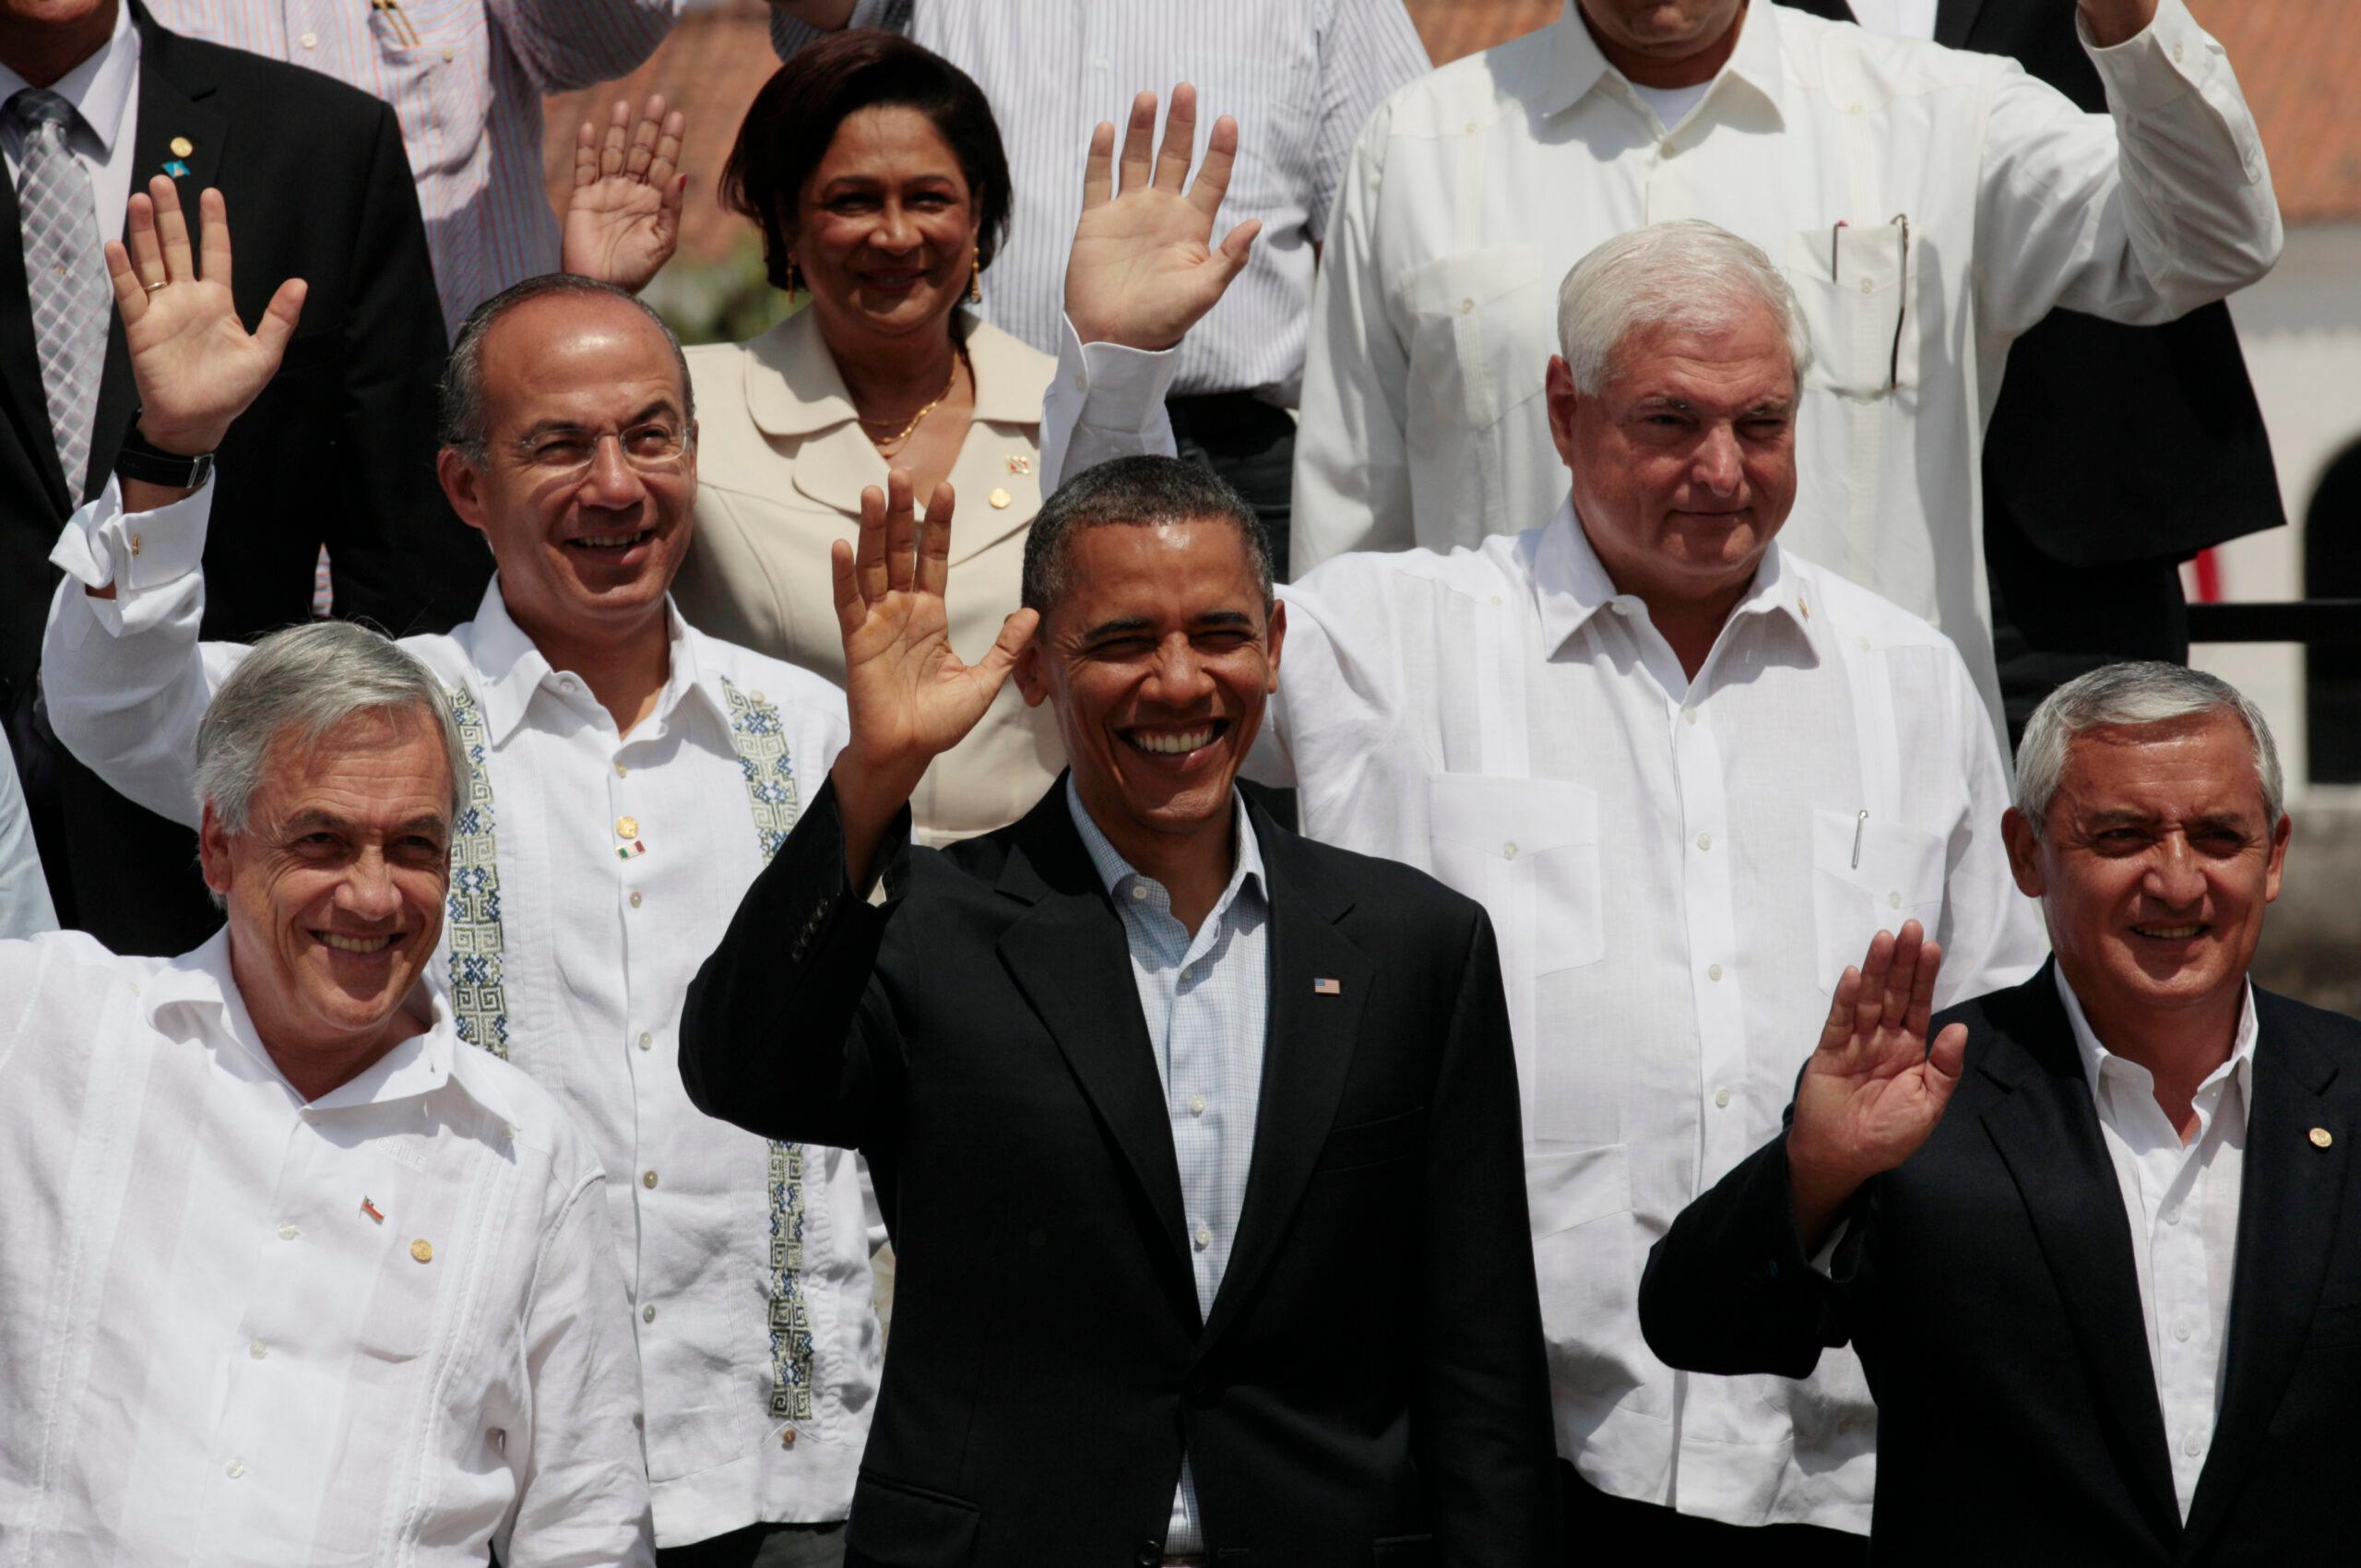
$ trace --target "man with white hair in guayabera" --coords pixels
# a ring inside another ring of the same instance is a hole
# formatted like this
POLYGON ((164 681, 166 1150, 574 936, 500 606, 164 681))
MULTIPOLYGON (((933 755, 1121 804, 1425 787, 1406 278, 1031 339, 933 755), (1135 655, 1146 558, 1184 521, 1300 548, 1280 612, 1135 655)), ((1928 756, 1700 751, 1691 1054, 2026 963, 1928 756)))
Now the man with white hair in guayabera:
POLYGON ((1655 224, 1599 245, 1565 279, 1545 394, 1572 497, 1539 527, 1468 550, 1345 554, 1287 589, 1289 654, 1254 771, 1297 788, 1311 837, 1414 863, 1486 904, 1499 931, 1521 1075, 1530 1206, 1572 1542, 1634 1537, 1727 1562, 1859 1560, 1868 1524, 1876 1423, 1857 1360, 1831 1354, 1810 1380, 1682 1378, 1642 1344, 1634 1301, 1646 1250, 1677 1213, 1775 1129, 1833 985, 1877 932, 1916 919, 1949 953, 1942 1002, 2023 980, 2044 956, 2036 911, 2012 886, 1999 829, 2009 790, 1994 734, 1959 653, 1925 622, 1776 544, 1796 493, 1797 390, 1812 346, 1782 273, 1753 245, 1707 222, 1655 224))
POLYGON ((459 1042, 449 1009, 423 980, 443 926, 450 845, 470 774, 450 711, 432 674, 376 632, 328 622, 275 634, 222 683, 196 735, 202 872, 227 916, 226 929, 179 958, 117 957, 79 932, 0 945, 0 1191, 8 1194, 0 1282, 0 1557, 51 1568, 164 1561, 266 1567, 401 1562, 431 1568, 481 1568, 492 1550, 512 1568, 652 1562, 636 1360, 596 1158, 553 1100, 516 1068, 459 1042))

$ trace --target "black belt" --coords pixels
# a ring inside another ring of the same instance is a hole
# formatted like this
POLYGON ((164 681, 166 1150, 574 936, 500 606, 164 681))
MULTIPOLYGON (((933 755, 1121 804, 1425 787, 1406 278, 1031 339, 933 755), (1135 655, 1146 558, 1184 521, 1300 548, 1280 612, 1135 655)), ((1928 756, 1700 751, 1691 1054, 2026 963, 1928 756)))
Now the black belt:
POLYGON ((1293 422, 1287 411, 1242 391, 1173 396, 1167 399, 1167 410, 1177 436, 1221 439, 1265 434, 1292 433, 1293 422))

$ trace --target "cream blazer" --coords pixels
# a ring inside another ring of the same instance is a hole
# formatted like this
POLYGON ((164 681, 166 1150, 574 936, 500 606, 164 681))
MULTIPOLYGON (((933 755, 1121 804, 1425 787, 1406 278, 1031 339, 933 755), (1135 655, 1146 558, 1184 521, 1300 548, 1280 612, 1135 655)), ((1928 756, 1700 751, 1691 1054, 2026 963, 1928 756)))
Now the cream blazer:
MULTIPOLYGON (((843 655, 831 594, 829 544, 856 536, 861 489, 887 482, 887 467, 863 433, 838 370, 808 308, 748 343, 695 347, 687 350, 699 426, 695 539, 673 590, 681 612, 700 630, 844 682, 843 655)), ((958 498, 947 593, 953 647, 965 660, 983 658, 1020 599, 1022 558, 1029 525, 1040 505, 1038 451, 1042 401, 1056 362, 990 325, 968 322, 976 401, 969 431, 949 477, 958 498)), ((918 841, 937 846, 1012 823, 1038 801, 1065 763, 1050 712, 1026 707, 1012 679, 974 732, 933 765, 911 802, 918 841)))

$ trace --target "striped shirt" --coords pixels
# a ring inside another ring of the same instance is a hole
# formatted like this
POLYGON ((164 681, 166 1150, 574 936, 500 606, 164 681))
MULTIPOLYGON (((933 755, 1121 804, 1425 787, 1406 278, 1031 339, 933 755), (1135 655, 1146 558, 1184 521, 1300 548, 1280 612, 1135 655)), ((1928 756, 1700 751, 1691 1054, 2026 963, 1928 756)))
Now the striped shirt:
MULTIPOLYGON (((1233 793, 1238 850, 1229 882, 1193 937, 1173 914, 1167 887, 1135 872, 1091 819, 1069 776, 1065 797, 1077 831, 1123 922, 1141 1006, 1166 1097, 1200 1310, 1209 1314, 1222 1280, 1244 1201, 1258 1111, 1268 1010, 1268 883, 1243 800, 1233 793)), ((1186 1455, 1164 1547, 1168 1554, 1206 1550, 1186 1455)))
MULTIPOLYGON (((1428 57, 1401 0, 857 0, 851 24, 898 30, 972 75, 999 115, 1014 191, 1009 239, 982 282, 984 316, 1048 354, 1058 352, 1067 255, 1080 213, 1083 163, 1092 128, 1102 120, 1123 125, 1133 95, 1145 88, 1165 100, 1175 82, 1193 82, 1199 93, 1198 158, 1217 115, 1228 113, 1240 123, 1240 152, 1216 232, 1254 218, 1264 225, 1247 271, 1178 348, 1177 393, 1250 391, 1284 407, 1295 405, 1304 361, 1314 257, 1355 137, 1380 100, 1429 69, 1428 57)), ((783 58, 821 35, 815 29, 774 11, 773 41, 783 58)))
POLYGON ((172 31, 309 67, 357 87, 394 107, 413 172, 446 325, 454 332, 473 306, 516 281, 558 268, 561 232, 544 185, 542 97, 626 76, 649 57, 673 24, 681 0, 399 0, 381 7, 376 0, 148 0, 155 19, 172 31))

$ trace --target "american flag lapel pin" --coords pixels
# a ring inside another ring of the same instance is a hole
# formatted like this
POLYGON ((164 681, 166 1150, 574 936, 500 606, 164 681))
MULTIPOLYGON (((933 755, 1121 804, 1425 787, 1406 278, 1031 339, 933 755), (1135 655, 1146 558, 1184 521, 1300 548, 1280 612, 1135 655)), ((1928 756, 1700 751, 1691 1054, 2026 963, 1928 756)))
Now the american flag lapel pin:
POLYGON ((1315 995, 1335 996, 1342 996, 1341 980, 1331 978, 1315 978, 1312 983, 1312 989, 1315 995))

